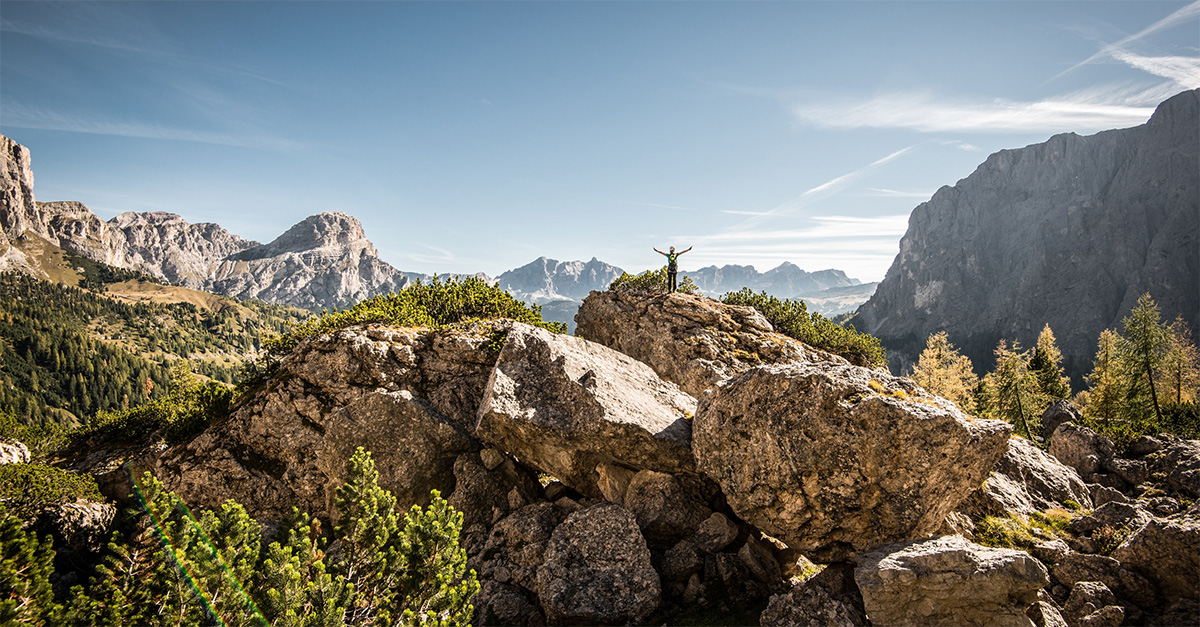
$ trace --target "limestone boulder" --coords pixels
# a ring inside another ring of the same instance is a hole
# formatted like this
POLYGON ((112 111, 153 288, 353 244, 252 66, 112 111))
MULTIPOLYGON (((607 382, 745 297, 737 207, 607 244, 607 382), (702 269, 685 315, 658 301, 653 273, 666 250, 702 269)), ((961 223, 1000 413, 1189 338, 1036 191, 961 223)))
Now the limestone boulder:
POLYGON ((691 450, 691 417, 697 405, 694 399, 660 378, 646 365, 616 351, 580 338, 556 334, 533 326, 516 323, 511 327, 481 402, 476 435, 484 441, 511 454, 533 468, 548 473, 584 495, 621 502, 633 476, 642 469, 670 474, 695 473, 691 450))
POLYGON ((489 470, 479 453, 463 453, 456 460, 452 469, 456 483, 453 492, 448 499, 449 504, 463 514, 461 543, 470 556, 479 552, 488 539, 492 526, 514 511, 532 503, 542 500, 542 492, 534 474, 507 456, 503 456, 503 461, 489 470))
POLYGON ((1060 560, 1050 571, 1055 582, 1070 589, 1079 581, 1092 581, 1104 583, 1120 599, 1127 603, 1140 607, 1150 607, 1157 604, 1159 596, 1154 586, 1144 577, 1123 566, 1118 560, 1108 556, 1082 553, 1071 553, 1060 560))
POLYGON ((1006 423, 968 417, 949 402, 924 392, 909 381, 857 366, 801 363, 783 366, 762 366, 738 375, 702 401, 694 422, 693 446, 699 469, 720 485, 734 514, 818 562, 843 561, 877 544, 927 536, 937 530, 956 505, 982 482, 1006 448, 1011 427, 1006 423))
POLYGON ((1168 472, 1166 479, 1168 485, 1175 491, 1191 499, 1200 498, 1200 440, 1179 440, 1161 450, 1161 461, 1159 466, 1168 472))
POLYGON ((988 515, 1002 515, 1010 513, 1026 516, 1035 512, 1055 508, 1067 508, 1066 501, 1071 501, 1086 509, 1092 508, 1090 490, 1075 470, 1035 446, 1024 438, 1012 437, 1009 441, 1007 450, 997 463, 983 486, 971 494, 960 509, 978 519, 988 515))
POLYGON ((157 475, 192 506, 214 508, 229 497, 238 500, 260 521, 282 520, 295 507, 314 513, 333 513, 335 490, 344 480, 348 460, 358 446, 372 452, 381 486, 393 492, 401 508, 427 503, 433 488, 448 497, 455 486, 454 463, 460 455, 481 449, 460 417, 474 412, 474 406, 445 413, 421 394, 453 380, 425 376, 422 356, 448 335, 459 336, 457 344, 475 346, 462 368, 469 371, 487 360, 487 342, 495 330, 489 325, 434 331, 419 328, 353 327, 303 340, 282 362, 272 378, 238 405, 227 420, 213 425, 190 442, 166 451, 157 462, 157 475))
POLYGON ((111 527, 117 512, 117 507, 110 503, 81 499, 76 501, 59 503, 47 507, 39 514, 35 523, 39 529, 50 532, 55 539, 54 546, 59 551, 66 549, 72 552, 89 553, 98 553, 105 548, 110 539, 111 527))
POLYGON ((584 301, 575 318, 577 335, 612 348, 647 364, 665 380, 678 384, 687 393, 699 398, 706 391, 753 366, 812 361, 835 364, 849 363, 843 359, 811 347, 774 331, 770 323, 756 310, 750 307, 728 305, 706 297, 681 293, 650 294, 633 291, 591 292, 584 301))
POLYGON ((572 514, 555 529, 545 549, 544 561, 537 573, 538 595, 548 621, 553 624, 592 624, 617 625, 640 621, 657 608, 661 598, 661 586, 659 576, 651 565, 650 552, 631 513, 616 503, 602 503, 572 514))
POLYGON ((1038 601, 1038 591, 1048 584, 1047 570, 1040 562, 1024 552, 976 545, 958 536, 943 536, 925 540, 891 544, 874 548, 858 558, 854 574, 867 616, 873 626, 910 625, 978 626, 1015 625, 1030 627, 1034 624, 1025 612, 1038 601))
POLYGON ((1062 463, 1073 468, 1085 478, 1102 470, 1103 461, 1113 458, 1115 449, 1111 440, 1087 428, 1068 421, 1059 425, 1052 434, 1050 440, 1049 452, 1062 463))
POLYGON ((1125 567, 1134 570, 1151 581, 1167 600, 1183 599, 1200 602, 1200 519, 1189 517, 1180 517, 1173 520, 1152 519, 1131 535, 1110 554, 1125 567))
POLYGON ((847 564, 832 564, 817 574, 796 584, 789 592, 772 596, 767 607, 760 616, 760 626, 765 627, 866 627, 870 625, 864 612, 862 598, 854 581, 854 568, 847 564))
POLYGON ((1124 609, 1118 605, 1115 597, 1106 585, 1100 582, 1082 581, 1075 583, 1061 613, 1070 625, 1089 625, 1095 627, 1103 625, 1114 627, 1121 624, 1124 618, 1124 609))
POLYGON ((1058 426, 1066 422, 1077 424, 1082 424, 1082 413, 1074 404, 1067 400, 1057 400, 1048 407, 1041 416, 1042 432, 1042 439, 1048 441, 1058 426))
POLYGON ((27 447, 21 442, 14 440, 0 438, 0 464, 15 463, 28 463, 30 459, 30 455, 27 447))
POLYGON ((623 500, 625 507, 633 514, 647 541, 652 548, 668 548, 692 534, 713 513, 706 505, 696 478, 685 475, 680 477, 650 470, 642 470, 632 478, 623 500))

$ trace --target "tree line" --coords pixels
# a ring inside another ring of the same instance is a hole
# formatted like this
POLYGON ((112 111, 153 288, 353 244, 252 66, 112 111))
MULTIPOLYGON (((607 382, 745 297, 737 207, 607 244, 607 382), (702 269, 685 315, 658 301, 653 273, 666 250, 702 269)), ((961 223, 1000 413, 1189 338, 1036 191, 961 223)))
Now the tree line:
MULTIPOLYGON (((129 303, 108 298, 95 289, 61 285, 16 273, 0 273, 0 412, 14 413, 27 422, 77 425, 98 412, 132 408, 160 395, 169 378, 170 364, 179 359, 190 359, 195 373, 220 382, 234 383, 245 356, 257 350, 265 334, 282 334, 300 316, 288 308, 249 301, 204 309, 190 303, 129 303)), ((97 274, 98 279, 126 279, 126 273, 97 274)))
POLYGON ((1125 446, 1143 435, 1167 432, 1189 438, 1200 438, 1200 411, 1196 405, 1200 388, 1200 354, 1181 315, 1169 324, 1162 319, 1160 310, 1149 294, 1144 294, 1123 322, 1121 331, 1106 329, 1100 334, 1091 372, 1084 377, 1088 387, 1072 397, 1069 379, 1062 373, 1062 356, 1051 328, 1046 324, 1033 348, 1025 351, 1018 342, 1001 339, 994 352, 995 368, 980 379, 975 373, 970 359, 960 354, 943 331, 930 336, 911 377, 928 390, 955 402, 963 411, 982 417, 1003 419, 1013 424, 1018 433, 1036 442, 1040 439, 1040 418, 1045 409, 1056 400, 1069 399, 1082 411, 1085 424, 1125 446))

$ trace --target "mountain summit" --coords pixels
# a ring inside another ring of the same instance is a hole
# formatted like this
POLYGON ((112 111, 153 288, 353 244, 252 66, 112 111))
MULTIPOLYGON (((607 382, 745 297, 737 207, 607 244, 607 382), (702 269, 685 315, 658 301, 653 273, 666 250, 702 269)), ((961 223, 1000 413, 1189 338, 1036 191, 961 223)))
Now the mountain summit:
POLYGON ((1196 337, 1200 327, 1200 90, 1186 91, 1162 103, 1145 125, 1082 137, 1070 132, 1024 148, 997 152, 954 187, 944 187, 913 211, 899 253, 873 297, 859 309, 853 320, 856 328, 880 338, 888 349, 894 372, 915 360, 930 334, 944 330, 978 368, 990 368, 993 349, 1002 337, 1030 347, 1045 323, 1053 328, 1064 356, 1064 368, 1076 381, 1090 366, 1100 331, 1118 326, 1142 294, 1151 293, 1168 321, 1182 313, 1196 337))

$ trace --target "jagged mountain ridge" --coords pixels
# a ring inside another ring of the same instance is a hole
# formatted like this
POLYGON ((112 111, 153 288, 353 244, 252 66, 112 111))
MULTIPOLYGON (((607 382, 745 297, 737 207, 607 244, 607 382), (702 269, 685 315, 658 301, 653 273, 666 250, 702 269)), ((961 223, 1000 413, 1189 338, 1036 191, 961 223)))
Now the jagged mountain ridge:
MULTIPOLYGON (((0 231, 4 237, 0 268, 21 267, 33 273, 32 264, 6 242, 28 232, 72 252, 115 267, 141 270, 172 284, 238 298, 250 298, 311 309, 344 308, 369 297, 401 289, 415 281, 431 281, 432 275, 400 271, 381 259, 356 218, 342 212, 326 212, 307 217, 267 244, 246 240, 212 223, 190 224, 180 216, 169 212, 123 213, 105 222, 83 204, 75 201, 35 202, 29 150, 3 137, 2 200, 0 231)), ((593 290, 603 290, 625 271, 593 257, 590 261, 560 261, 544 257, 501 274, 494 280, 520 300, 545 306, 544 316, 570 325, 581 301, 593 290)), ((713 266, 680 273, 692 277, 704 294, 716 296, 745 287, 787 298, 814 295, 824 289, 859 285, 838 269, 809 273, 787 262, 762 274, 750 266, 713 266)), ((813 310, 834 313, 846 310, 844 297, 836 305, 838 311, 813 310)), ((471 275, 493 281, 481 272, 471 275)))
POLYGON ((847 277, 842 270, 828 269, 810 273, 789 262, 784 262, 773 269, 760 273, 751 265, 708 266, 694 271, 686 271, 679 273, 691 278, 702 294, 716 297, 746 287, 756 292, 764 291, 780 298, 799 298, 829 289, 859 285, 861 281, 847 277))
POLYGON ((928 335, 945 329, 979 369, 991 369, 993 347, 1002 337, 1030 346, 1045 323, 1052 326, 1064 355, 1064 366, 1078 387, 1083 373, 1089 370, 1101 330, 1118 327, 1141 295, 1150 292, 1168 321, 1181 313, 1197 335, 1200 310, 1200 90, 1192 90, 1165 101, 1145 125, 1084 136, 1067 133, 1024 148, 997 152, 954 187, 944 187, 913 211, 899 253, 873 297, 859 309, 852 321, 858 329, 879 337, 890 352, 894 372, 908 367, 920 352, 928 335))

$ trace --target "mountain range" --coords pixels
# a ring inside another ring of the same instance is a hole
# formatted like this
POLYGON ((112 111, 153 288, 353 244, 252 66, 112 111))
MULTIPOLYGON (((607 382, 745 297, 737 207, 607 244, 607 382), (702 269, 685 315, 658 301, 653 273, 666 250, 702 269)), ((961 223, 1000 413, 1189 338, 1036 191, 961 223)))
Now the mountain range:
MULTIPOLYGON (((37 237, 73 253, 119 268, 140 270, 171 284, 243 299, 255 299, 313 310, 344 308, 369 297, 398 290, 417 280, 430 281, 431 275, 400 271, 381 259, 356 217, 340 212, 326 212, 307 217, 267 244, 244 239, 213 223, 191 224, 178 215, 166 212, 122 213, 105 222, 80 202, 39 202, 34 199, 29 150, 0 135, 3 195, 0 199, 0 269, 21 268, 37 276, 36 261, 11 244, 21 238, 37 237)), ((481 273, 475 275, 496 282, 520 300, 543 306, 545 318, 574 324, 573 315, 591 290, 603 290, 625 271, 595 258, 588 261, 560 261, 542 257, 526 265, 500 274, 495 280, 481 273)), ((716 296, 745 286, 790 298, 815 294, 823 289, 860 285, 837 269, 809 273, 787 262, 762 274, 750 266, 712 266, 684 274, 691 276, 703 293, 716 296)), ((831 314, 847 309, 843 295, 830 301, 831 314)), ((869 295, 867 291, 852 297, 857 305, 869 295)))
POLYGON ((1084 136, 1068 133, 1023 148, 996 152, 957 185, 943 187, 928 201, 914 208, 897 257, 873 296, 852 317, 856 328, 880 338, 889 351, 893 372, 902 372, 916 359, 930 334, 942 331, 974 361, 977 370, 992 368, 992 351, 1002 337, 1031 347, 1045 323, 1051 325, 1064 356, 1064 367, 1078 388, 1083 373, 1089 371, 1100 331, 1119 327, 1140 296, 1150 293, 1167 322, 1182 314, 1196 338, 1200 331, 1200 90, 1191 90, 1164 101, 1145 125, 1084 136))

